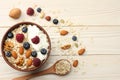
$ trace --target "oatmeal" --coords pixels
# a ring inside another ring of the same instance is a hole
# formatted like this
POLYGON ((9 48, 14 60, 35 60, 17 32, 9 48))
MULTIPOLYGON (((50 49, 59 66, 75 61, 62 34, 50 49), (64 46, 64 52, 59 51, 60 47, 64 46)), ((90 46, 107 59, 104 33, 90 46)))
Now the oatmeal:
POLYGON ((5 41, 4 42, 4 46, 3 50, 5 54, 6 59, 7 57, 8 62, 12 64, 13 66, 22 70, 36 68, 42 65, 43 62, 47 59, 50 45, 49 42, 47 35, 40 29, 35 25, 29 25, 23 24, 25 25, 20 25, 19 27, 14 29, 10 32, 8 32, 6 37, 7 37, 5 41))
POLYGON ((69 72, 70 72, 71 68, 71 64, 67 61, 66 60, 62 60, 58 62, 55 66, 56 74, 64 75, 65 74, 69 72))

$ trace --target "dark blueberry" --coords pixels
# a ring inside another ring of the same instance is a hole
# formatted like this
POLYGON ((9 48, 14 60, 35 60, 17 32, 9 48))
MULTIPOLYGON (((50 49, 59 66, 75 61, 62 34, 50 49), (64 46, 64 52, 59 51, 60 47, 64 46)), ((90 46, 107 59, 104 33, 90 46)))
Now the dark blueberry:
POLYGON ((28 29, 27 27, 23 27, 22 30, 22 32, 26 33, 28 29))
POLYGON ((58 19, 54 19, 53 22, 54 24, 58 24, 59 20, 58 22, 58 19))
POLYGON ((72 38, 73 41, 76 41, 77 39, 76 35, 75 37, 74 35, 72 38))
POLYGON ((11 52, 7 51, 9 52, 6 52, 5 54, 7 57, 11 57, 11 52))
POLYGON ((23 45, 25 49, 29 49, 30 48, 30 44, 28 42, 24 42, 23 45))
POLYGON ((40 12, 43 10, 41 8, 37 8, 37 12, 41 13, 40 12))
POLYGON ((8 38, 13 38, 13 36, 14 36, 12 32, 9 32, 7 35, 8 38))
POLYGON ((39 51, 43 54, 46 54, 47 52, 48 51, 44 48, 39 51))
POLYGON ((37 55, 37 52, 35 51, 34 51, 30 54, 34 57, 38 56, 37 55))

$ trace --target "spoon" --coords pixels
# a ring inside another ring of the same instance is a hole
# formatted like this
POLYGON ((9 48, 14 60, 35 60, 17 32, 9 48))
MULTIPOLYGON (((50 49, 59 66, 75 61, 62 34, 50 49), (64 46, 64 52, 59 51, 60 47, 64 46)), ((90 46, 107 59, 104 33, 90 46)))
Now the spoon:
POLYGON ((67 74, 71 71, 71 65, 69 61, 65 59, 60 59, 62 60, 58 60, 55 64, 54 62, 54 65, 47 69, 39 72, 30 74, 23 76, 12 79, 13 80, 28 80, 35 77, 47 74, 54 74, 63 76, 67 74), (56 64, 62 61, 66 61, 70 66, 69 65, 70 69, 69 70, 62 74, 60 74, 56 71, 56 67, 57 65, 56 64))

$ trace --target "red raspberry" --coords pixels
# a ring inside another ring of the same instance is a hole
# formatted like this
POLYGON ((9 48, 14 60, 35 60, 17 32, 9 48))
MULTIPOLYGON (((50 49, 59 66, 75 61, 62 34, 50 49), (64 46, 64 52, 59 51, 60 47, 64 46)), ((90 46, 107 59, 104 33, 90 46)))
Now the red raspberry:
POLYGON ((35 36, 35 37, 30 40, 35 44, 38 44, 40 41, 39 37, 37 36, 35 36))
POLYGON ((33 60, 33 64, 36 68, 37 67, 41 65, 41 60, 38 58, 34 58, 33 60))
POLYGON ((27 9, 27 15, 32 16, 34 13, 34 9, 30 7, 27 9))
POLYGON ((22 43, 24 39, 24 35, 19 33, 17 34, 16 35, 16 40, 20 43, 22 43))

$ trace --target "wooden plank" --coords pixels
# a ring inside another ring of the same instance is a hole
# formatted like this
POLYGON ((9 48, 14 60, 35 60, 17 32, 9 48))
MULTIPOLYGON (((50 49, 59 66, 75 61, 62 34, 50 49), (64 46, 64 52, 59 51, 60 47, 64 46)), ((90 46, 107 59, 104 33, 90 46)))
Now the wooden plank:
POLYGON ((0 14, 0 21, 1 21, 0 25, 9 26, 14 24, 18 22, 25 21, 29 21, 41 23, 42 25, 46 25, 48 23, 44 20, 41 20, 38 16, 32 17, 27 16, 26 14, 26 10, 28 7, 32 7, 36 5, 41 7, 46 13, 46 15, 51 15, 53 19, 54 18, 58 17, 58 19, 63 19, 68 20, 72 22, 77 25, 81 24, 84 25, 120 25, 119 20, 120 22, 120 15, 119 17, 120 11, 120 7, 119 5, 120 1, 116 0, 117 1, 111 0, 90 0, 92 1, 84 0, 79 0, 69 1, 61 0, 56 2, 56 0, 50 0, 52 1, 46 0, 42 1, 36 0, 23 0, 25 1, 17 0, 7 0, 7 2, 3 0, 1 0, 0 5, 0 9, 2 12, 0 14), (11 8, 15 8, 13 7, 17 7, 22 9, 22 17, 18 20, 14 20, 10 18, 9 17, 8 15, 11 8), (10 6, 5 6, 8 5, 10 6), (108 3, 109 1, 109 5, 108 3), (46 4, 47 2, 47 6, 46 4), (23 5, 24 3, 24 7, 23 5), (7 25, 6 23, 7 21, 7 25))
MULTIPOLYGON (((51 75, 47 75, 39 77, 36 77, 35 79, 31 79, 34 80, 44 79, 45 80, 56 79, 60 80, 61 79, 66 80, 70 79, 69 80, 75 79, 73 80, 93 80, 91 79, 95 80, 99 80, 104 79, 102 80, 108 79, 106 80, 111 80, 116 79, 114 80, 119 80, 120 76, 120 61, 119 63, 120 59, 120 55, 96 55, 92 56, 50 56, 47 62, 42 68, 42 70, 47 68, 51 66, 54 62, 60 59, 67 59, 71 61, 71 64, 73 60, 78 59, 79 61, 79 66, 76 68, 72 68, 72 69, 71 73, 63 77, 61 76, 51 75)), ((15 77, 20 76, 27 74, 29 73, 21 72, 17 71, 9 67, 5 62, 1 56, 0 58, 0 64, 2 64, 0 72, 0 79, 3 80, 10 80, 15 77)))
MULTIPOLYGON (((90 26, 84 27, 78 26, 80 27, 44 27, 47 32, 49 33, 51 40, 52 44, 52 48, 51 55, 76 55, 78 50, 82 47, 85 47, 87 51, 85 54, 86 55, 92 55, 97 54, 95 55, 102 54, 120 54, 120 42, 119 44, 120 38, 120 27, 116 26, 110 27, 102 27, 98 26, 94 27, 90 26), (69 42, 72 46, 72 48, 68 50, 63 51, 63 50, 60 49, 60 47, 66 44, 68 44, 69 42), (69 32, 69 34, 65 36, 61 36, 59 35, 59 31, 63 29, 68 30, 69 32), (72 41, 71 37, 73 36, 74 35, 78 36, 78 41, 76 42, 72 41), (80 46, 77 48, 75 47, 75 43, 76 43, 80 46)), ((6 31, 10 27, 1 27, 0 30, 1 28, 0 39, 0 43, 2 39, 2 37, 6 31)))

